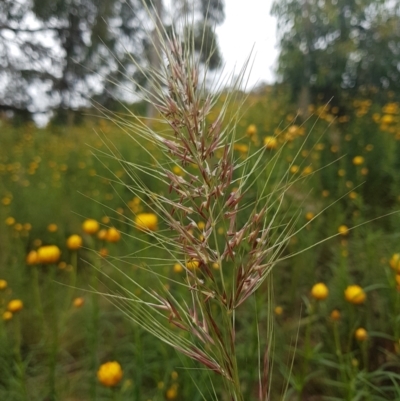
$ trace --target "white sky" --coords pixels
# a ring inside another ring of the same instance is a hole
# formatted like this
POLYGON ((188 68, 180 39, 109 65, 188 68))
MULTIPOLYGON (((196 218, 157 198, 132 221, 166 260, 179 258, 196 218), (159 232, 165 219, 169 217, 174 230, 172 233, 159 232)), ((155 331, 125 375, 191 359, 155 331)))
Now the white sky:
POLYGON ((216 28, 219 43, 223 56, 225 64, 225 71, 229 73, 234 69, 238 71, 245 61, 254 46, 254 63, 249 78, 248 89, 250 89, 259 82, 274 82, 274 76, 273 70, 278 54, 276 46, 276 19, 270 16, 270 11, 273 0, 225 0, 225 10, 226 18, 223 25, 216 28))

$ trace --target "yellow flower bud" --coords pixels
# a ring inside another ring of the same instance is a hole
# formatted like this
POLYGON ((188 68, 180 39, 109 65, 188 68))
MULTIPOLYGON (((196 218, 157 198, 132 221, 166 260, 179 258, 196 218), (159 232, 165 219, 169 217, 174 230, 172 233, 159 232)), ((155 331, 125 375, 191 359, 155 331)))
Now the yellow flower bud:
POLYGON ((100 227, 99 223, 96 220, 92 219, 88 219, 84 221, 82 225, 82 230, 86 233, 91 235, 97 233, 100 227))
POLYGON ((123 372, 120 364, 115 361, 111 361, 113 362, 108 362, 101 365, 97 373, 97 376, 100 383, 107 387, 113 387, 117 385, 121 380, 123 376, 123 372))
POLYGON ((23 303, 22 301, 18 299, 14 299, 9 302, 7 306, 7 310, 12 313, 15 313, 23 309, 23 303))
POLYGON ((312 297, 317 300, 323 300, 327 298, 329 294, 329 291, 327 287, 324 283, 317 283, 312 287, 311 292, 312 297))
POLYGON ((75 235, 71 235, 67 240, 67 248, 71 250, 78 250, 82 245, 82 237, 79 236, 79 235, 73 234, 75 235))
POLYGON ((49 264, 56 263, 60 260, 61 252, 59 248, 55 245, 46 245, 48 246, 43 246, 38 249, 37 254, 39 263, 45 264, 49 264))
POLYGON ((355 304, 361 304, 365 302, 366 296, 366 295, 364 291, 360 286, 356 285, 351 285, 346 288, 346 289, 344 293, 345 295, 345 299, 349 302, 355 304))
POLYGON ((141 213, 137 215, 135 219, 135 223, 136 227, 140 230, 147 231, 145 230, 155 231, 157 230, 158 218, 156 214, 152 213, 141 213))
POLYGON ((115 228, 114 227, 110 227, 107 231, 106 236, 106 241, 114 243, 118 242, 120 240, 121 236, 120 232, 115 228))
POLYGON ((277 139, 275 137, 271 136, 268 136, 264 138, 264 145, 266 149, 276 149, 278 144, 277 139))
POLYGON ((8 321, 12 319, 13 315, 12 312, 8 311, 5 311, 2 316, 2 318, 4 321, 8 321))
POLYGON ((74 307, 79 308, 82 306, 83 306, 84 302, 84 298, 80 297, 78 297, 74 299, 73 304, 74 307))
POLYGON ((361 341, 365 341, 368 337, 368 335, 367 331, 363 328, 358 328, 355 332, 355 334, 354 335, 357 340, 361 342, 361 341))

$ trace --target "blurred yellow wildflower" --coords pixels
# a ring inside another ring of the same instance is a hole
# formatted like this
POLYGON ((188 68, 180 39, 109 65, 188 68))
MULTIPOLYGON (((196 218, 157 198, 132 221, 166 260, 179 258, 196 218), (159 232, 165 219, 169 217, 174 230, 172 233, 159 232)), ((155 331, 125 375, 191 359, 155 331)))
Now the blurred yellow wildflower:
POLYGON ((276 149, 277 147, 277 139, 275 137, 271 136, 268 136, 264 138, 264 145, 266 149, 276 149))
POLYGON ((98 371, 97 370, 97 375, 99 382, 103 385, 107 387, 113 387, 117 385, 121 380, 123 376, 123 372, 120 364, 115 361, 107 362, 101 365, 98 371))
POLYGON ((363 164, 365 160, 364 157, 360 156, 355 156, 352 161, 355 166, 359 166, 363 164))
POLYGON ((7 217, 5 221, 5 223, 7 226, 11 226, 15 224, 16 220, 15 222, 15 218, 14 218, 10 216, 11 217, 7 217))
POLYGON ((183 176, 184 174, 184 172, 180 166, 175 165, 172 169, 173 173, 179 176, 183 176))
POLYGON ((68 237, 67 242, 67 248, 71 250, 78 250, 82 245, 82 237, 78 235, 75 234, 68 237))
POLYGON ((57 263, 61 255, 61 252, 59 248, 55 245, 46 245, 48 246, 43 246, 38 249, 37 252, 38 259, 39 263, 46 264, 48 264, 57 263))
POLYGON ((73 300, 73 306, 77 308, 79 308, 83 306, 84 302, 84 298, 82 297, 78 297, 73 300))
POLYGON ((152 213, 141 213, 137 215, 135 219, 135 224, 136 226, 139 230, 148 231, 146 230, 155 231, 157 230, 158 218, 156 214, 152 213))
POLYGON ((398 253, 394 253, 389 261, 389 263, 390 267, 398 273, 400 273, 400 254, 398 253))
POLYGON ((311 220, 313 219, 315 215, 314 214, 313 212, 307 212, 305 216, 306 220, 310 221, 311 220))
POLYGON ((335 309, 331 312, 330 317, 332 321, 339 321, 341 317, 340 311, 336 309, 335 309))
POLYGON ((356 330, 354 335, 357 340, 361 342, 366 340, 368 338, 368 334, 366 330, 363 328, 361 327, 356 330))
POLYGON ((311 294, 314 299, 319 300, 323 300, 327 298, 329 294, 329 292, 328 288, 325 284, 320 282, 314 285, 311 290, 311 294))
POLYGON ((10 312, 15 313, 23 309, 23 302, 19 299, 14 299, 10 301, 7 306, 7 310, 10 312))
POLYGON ((2 316, 2 318, 4 321, 8 321, 12 319, 13 315, 12 312, 8 311, 5 311, 2 316))
POLYGON ((2 279, 0 279, 0 290, 5 290, 3 289, 7 288, 8 284, 6 280, 2 279))
POLYGON ((255 124, 250 124, 247 129, 246 132, 246 133, 248 136, 252 136, 256 134, 257 132, 257 128, 255 124))
POLYGON ((198 268, 200 264, 199 261, 195 260, 191 260, 193 261, 189 261, 186 263, 186 267, 189 269, 196 269, 198 268))
POLYGON ((338 228, 338 232, 339 234, 344 236, 348 235, 349 231, 348 227, 345 225, 340 225, 338 228))
POLYGON ((52 223, 47 226, 47 230, 52 233, 57 232, 58 228, 58 226, 56 224, 52 223))
POLYGON ((113 243, 115 243, 119 241, 121 237, 121 235, 119 231, 115 228, 113 227, 109 227, 106 234, 106 241, 113 243))
POLYGON ((366 299, 366 295, 364 291, 360 286, 356 285, 351 285, 346 288, 344 293, 345 297, 346 300, 350 303, 356 304, 360 304, 364 303, 366 299))
POLYGON ((102 257, 104 257, 108 256, 109 252, 107 248, 101 248, 99 251, 99 255, 102 257))
POLYGON ((97 235, 98 239, 102 240, 106 240, 107 234, 107 230, 105 229, 101 229, 98 233, 97 235))
POLYGON ((176 399, 176 398, 178 394, 178 386, 175 382, 174 384, 172 384, 170 388, 166 391, 166 397, 168 400, 172 400, 176 399))
POLYGON ((274 313, 278 316, 282 315, 283 314, 283 310, 282 306, 276 306, 274 310, 274 313))
POLYGON ((98 231, 100 227, 99 223, 96 220, 92 219, 88 219, 84 221, 82 225, 82 230, 86 233, 92 235, 98 232, 98 231))
POLYGON ((179 263, 175 263, 177 264, 174 264, 173 270, 175 273, 179 273, 183 271, 183 268, 181 264, 179 263))
POLYGON ((306 176, 312 173, 313 171, 312 167, 311 166, 307 166, 303 169, 302 174, 304 176, 306 176))

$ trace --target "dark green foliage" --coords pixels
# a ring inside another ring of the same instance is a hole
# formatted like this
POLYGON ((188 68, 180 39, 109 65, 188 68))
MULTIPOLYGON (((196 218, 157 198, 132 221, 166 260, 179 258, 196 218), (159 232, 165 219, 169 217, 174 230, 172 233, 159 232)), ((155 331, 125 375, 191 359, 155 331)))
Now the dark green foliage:
MULTIPOLYGON (((57 1, 41 0, 15 2, 10 0, 3 0, 0 5, 0 59, 2 83, 0 87, 0 109, 11 111, 15 114, 46 113, 56 108, 56 121, 60 124, 72 124, 74 117, 70 111, 89 105, 87 100, 92 99, 107 107, 115 108, 116 100, 132 101, 138 88, 135 81, 140 85, 147 85, 140 68, 147 70, 153 65, 148 51, 153 45, 148 30, 151 25, 141 0, 87 0, 57 1)), ((220 63, 221 57, 217 47, 215 33, 211 25, 220 24, 224 18, 224 7, 222 1, 194 1, 197 28, 196 47, 203 62, 208 62, 210 68, 216 68, 220 63), (204 37, 204 42, 202 46, 197 43, 204 37)), ((180 16, 191 16, 193 4, 189 5, 185 3, 185 7, 180 16)), ((151 2, 147 2, 152 10, 151 2)))
POLYGON ((278 18, 278 33, 281 50, 279 58, 279 72, 283 81, 289 84, 296 98, 303 87, 308 88, 311 96, 310 100, 314 102, 319 93, 328 101, 334 95, 334 103, 342 104, 343 90, 356 90, 374 87, 383 89, 400 87, 400 78, 398 66, 400 61, 399 38, 399 2, 359 0, 361 1, 337 0, 316 1, 312 0, 293 1, 289 0, 280 0, 273 3, 272 14, 278 18))

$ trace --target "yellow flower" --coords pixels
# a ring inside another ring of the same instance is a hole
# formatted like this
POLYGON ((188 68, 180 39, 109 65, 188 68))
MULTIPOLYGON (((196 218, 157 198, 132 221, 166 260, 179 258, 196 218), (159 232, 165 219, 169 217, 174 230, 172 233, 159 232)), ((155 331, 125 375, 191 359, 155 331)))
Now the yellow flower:
POLYGON ((67 248, 71 250, 78 250, 82 245, 82 237, 79 237, 81 236, 74 234, 76 235, 71 235, 67 240, 67 248))
POLYGON ((179 176, 183 176, 184 174, 184 172, 180 166, 175 165, 172 169, 173 173, 179 176))
POLYGON ((276 149, 277 147, 277 139, 275 137, 271 136, 268 136, 264 138, 264 145, 266 149, 276 149))
POLYGON ((110 227, 107 231, 106 236, 106 241, 114 243, 118 242, 120 240, 121 236, 120 232, 115 228, 114 227, 110 227))
POLYGON ((2 279, 0 279, 0 290, 5 290, 3 289, 7 288, 8 284, 6 280, 2 279))
POLYGON ((394 118, 393 116, 389 114, 386 114, 381 117, 381 123, 384 124, 390 124, 394 122, 394 118))
POLYGON ((212 268, 216 270, 217 270, 221 267, 220 266, 217 262, 213 262, 215 263, 212 263, 212 268))
POLYGON ((331 312, 330 317, 332 321, 339 321, 341 317, 340 311, 336 309, 335 309, 331 312))
POLYGON ((175 273, 179 273, 183 271, 183 268, 181 264, 177 263, 176 263, 173 268, 173 269, 175 273))
POLYGON ((338 230, 339 234, 343 235, 344 236, 348 235, 349 231, 348 227, 346 225, 342 225, 338 227, 338 230))
POLYGON ((312 167, 311 166, 307 166, 303 169, 302 174, 304 176, 306 176, 312 173, 313 171, 312 167))
POLYGON ((248 136, 252 136, 256 134, 257 132, 257 128, 255 124, 250 124, 247 129, 246 132, 246 133, 248 136))
POLYGON ((307 218, 305 219, 309 221, 312 220, 314 217, 314 213, 310 212, 307 212, 305 216, 307 218))
POLYGON ((324 283, 317 283, 312 287, 311 292, 312 297, 317 300, 323 300, 327 298, 329 294, 329 291, 327 287, 324 283))
POLYGON ((200 263, 196 260, 191 260, 193 261, 189 261, 186 263, 186 267, 189 269, 196 269, 198 268, 200 263))
POLYGON ((105 229, 101 229, 98 233, 97 235, 98 239, 102 240, 106 240, 107 234, 107 230, 105 229))
POLYGON ((53 224, 49 224, 47 227, 47 229, 48 231, 53 233, 57 231, 58 230, 58 226, 56 224, 52 223, 53 224))
POLYGON ((108 252, 109 253, 107 248, 101 248, 99 251, 99 253, 101 257, 105 257, 108 256, 108 252))
POLYGON ((298 173, 299 169, 299 166, 295 165, 293 165, 290 167, 290 171, 293 175, 294 174, 298 173))
POLYGON ((107 362, 101 365, 97 373, 97 377, 101 384, 107 387, 113 387, 117 385, 121 380, 123 376, 123 372, 120 364, 115 361, 107 362))
POLYGON ((178 391, 178 386, 175 382, 167 391, 166 394, 166 398, 169 400, 174 400, 177 396, 178 394, 177 389, 178 391))
POLYGON ((19 299, 14 299, 9 302, 7 306, 7 310, 10 312, 15 313, 23 309, 23 302, 19 299))
POLYGON ((15 218, 11 217, 7 217, 9 218, 6 218, 5 222, 7 226, 11 226, 15 224, 16 220, 15 222, 15 218))
POLYGON ((137 215, 135 219, 135 224, 136 226, 139 230, 148 231, 146 230, 155 231, 157 230, 158 218, 156 214, 152 213, 141 213, 137 215))
POLYGON ((360 286, 356 285, 351 285, 346 288, 346 289, 344 293, 345 297, 346 300, 351 303, 356 304, 361 304, 365 302, 366 296, 366 295, 364 291, 360 286))
POLYGON ((367 332, 364 328, 361 327, 356 330, 354 335, 357 340, 361 342, 361 341, 365 341, 368 337, 368 333, 367 332))
POLYGON ((84 221, 82 225, 82 230, 86 233, 91 235, 95 234, 99 230, 100 226, 98 222, 96 220, 92 219, 88 219, 84 221))
POLYGON ((280 306, 276 306, 274 310, 275 314, 278 316, 282 315, 283 313, 283 308, 280 306))
POLYGON ((393 254, 389 262, 391 268, 397 272, 398 273, 400 273, 400 254, 398 253, 394 253, 396 254, 393 254))
POLYGON ((80 297, 78 297, 74 299, 73 303, 74 307, 79 308, 82 306, 83 306, 84 302, 84 298, 80 297))
POLYGON ((12 312, 8 311, 5 311, 2 316, 2 318, 4 321, 8 321, 12 319, 13 315, 12 312))
POLYGON ((57 263, 61 255, 61 252, 59 248, 55 245, 46 245, 48 246, 43 246, 38 249, 37 254, 38 259, 39 263, 46 264, 48 264, 57 263))
POLYGON ((235 143, 234 146, 234 150, 236 150, 242 153, 247 153, 249 149, 248 145, 239 143, 235 143))
POLYGON ((352 161, 355 166, 358 166, 363 164, 364 162, 364 157, 360 156, 355 156, 352 161))
POLYGON ((110 217, 106 216, 103 216, 101 219, 102 223, 107 224, 111 223, 110 222, 110 217))

